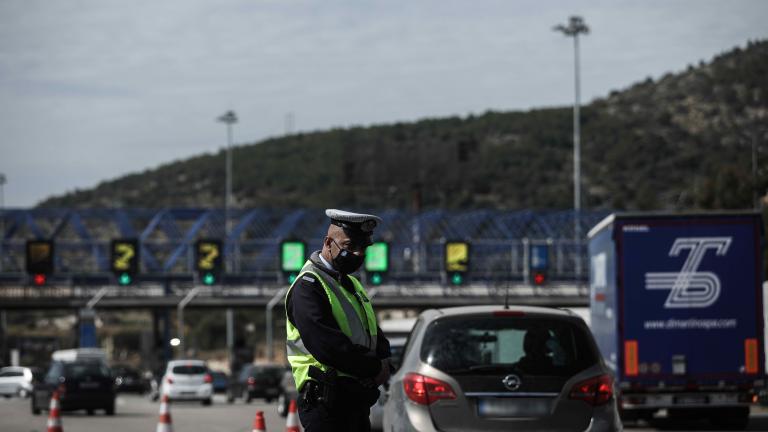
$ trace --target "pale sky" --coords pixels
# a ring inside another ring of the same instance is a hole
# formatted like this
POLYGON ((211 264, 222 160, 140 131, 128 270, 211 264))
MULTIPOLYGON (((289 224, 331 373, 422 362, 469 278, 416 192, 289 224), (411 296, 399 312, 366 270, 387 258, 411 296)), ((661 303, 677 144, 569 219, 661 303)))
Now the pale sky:
POLYGON ((199 0, 0 0, 0 170, 9 180, 4 189, 5 207, 29 207, 49 196, 95 186, 99 182, 207 152, 216 152, 226 144, 226 127, 214 119, 231 108, 241 117, 234 130, 235 143, 249 143, 286 133, 286 115, 293 112, 296 131, 308 131, 503 110, 523 110, 573 104, 573 40, 551 30, 574 14, 582 15, 592 32, 581 39, 582 99, 585 103, 650 76, 657 78, 754 40, 768 38, 768 0, 551 1, 419 0, 362 1, 244 0, 203 1, 199 0))

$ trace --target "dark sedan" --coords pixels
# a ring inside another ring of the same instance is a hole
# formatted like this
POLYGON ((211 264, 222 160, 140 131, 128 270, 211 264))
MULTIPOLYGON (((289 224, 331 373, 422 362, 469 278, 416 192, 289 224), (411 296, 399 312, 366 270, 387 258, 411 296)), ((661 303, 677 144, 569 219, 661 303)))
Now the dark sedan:
POLYGON ((115 389, 114 378, 110 370, 103 362, 95 361, 75 361, 71 362, 59 361, 54 361, 41 383, 35 383, 31 400, 31 410, 34 415, 40 414, 41 410, 48 410, 53 391, 59 391, 60 405, 62 411, 85 410, 90 416, 98 409, 104 410, 107 415, 115 415, 115 389))
POLYGON ((112 367, 113 376, 115 377, 116 389, 118 393, 134 393, 143 394, 149 391, 150 385, 147 379, 143 378, 141 373, 137 370, 129 366, 123 365, 116 365, 112 367))
POLYGON ((236 378, 231 380, 229 386, 227 393, 227 401, 231 403, 238 397, 242 398, 244 402, 250 403, 253 398, 262 398, 269 402, 278 397, 280 393, 280 381, 286 369, 284 366, 273 364, 263 364, 259 365, 245 365, 236 378))
POLYGON ((226 393, 229 386, 229 378, 227 374, 221 371, 209 371, 212 378, 212 382, 214 393, 226 393))

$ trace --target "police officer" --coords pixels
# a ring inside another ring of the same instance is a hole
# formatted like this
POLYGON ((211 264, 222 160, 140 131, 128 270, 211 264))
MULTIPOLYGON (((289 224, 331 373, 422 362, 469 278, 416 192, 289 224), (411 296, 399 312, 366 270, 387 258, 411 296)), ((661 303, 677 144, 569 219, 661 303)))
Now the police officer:
POLYGON ((370 431, 369 410, 379 397, 378 386, 390 379, 389 343, 379 328, 371 303, 360 281, 352 275, 363 263, 366 249, 370 244, 373 231, 382 220, 377 216, 330 209, 325 212, 331 221, 321 250, 313 253, 288 291, 286 298, 287 353, 299 394, 298 402, 299 418, 306 431, 370 431))

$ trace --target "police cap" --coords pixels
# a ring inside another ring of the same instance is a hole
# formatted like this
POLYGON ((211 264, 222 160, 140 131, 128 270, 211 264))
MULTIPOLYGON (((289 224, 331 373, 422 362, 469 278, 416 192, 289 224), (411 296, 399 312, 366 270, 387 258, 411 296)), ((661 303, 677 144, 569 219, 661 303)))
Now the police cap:
POLYGON ((331 224, 341 227, 350 234, 370 236, 378 225, 382 223, 382 219, 378 216, 367 214, 355 213, 342 210, 332 209, 328 209, 324 212, 331 220, 331 224))

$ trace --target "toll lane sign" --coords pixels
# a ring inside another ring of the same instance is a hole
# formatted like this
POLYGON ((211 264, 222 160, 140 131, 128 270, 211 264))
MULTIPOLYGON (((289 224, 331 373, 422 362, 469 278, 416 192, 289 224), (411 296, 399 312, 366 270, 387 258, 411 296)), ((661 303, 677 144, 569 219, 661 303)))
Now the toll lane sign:
POLYGON ((223 269, 223 244, 221 240, 217 239, 199 239, 195 245, 195 267, 198 273, 200 280, 206 285, 211 285, 218 283, 223 269))
POLYGON ((446 271, 451 272, 467 272, 469 269, 469 244, 465 242, 447 242, 445 248, 445 261, 446 271))
POLYGON ((447 278, 451 285, 461 285, 467 283, 467 274, 470 268, 470 248, 469 243, 462 241, 450 241, 445 243, 445 270, 447 278))
POLYGON ((139 253, 138 240, 134 239, 116 239, 112 241, 111 252, 111 266, 114 273, 127 273, 134 274, 138 271, 139 259, 139 253))
POLYGON ((26 264, 27 272, 31 274, 43 274, 48 275, 52 273, 54 265, 53 260, 53 242, 50 240, 29 240, 26 244, 26 264))

